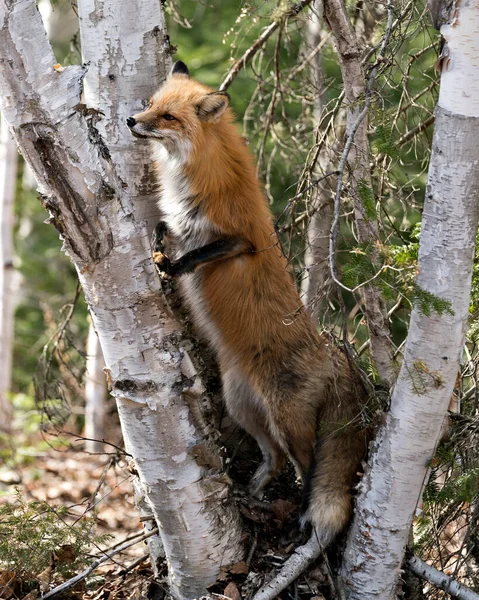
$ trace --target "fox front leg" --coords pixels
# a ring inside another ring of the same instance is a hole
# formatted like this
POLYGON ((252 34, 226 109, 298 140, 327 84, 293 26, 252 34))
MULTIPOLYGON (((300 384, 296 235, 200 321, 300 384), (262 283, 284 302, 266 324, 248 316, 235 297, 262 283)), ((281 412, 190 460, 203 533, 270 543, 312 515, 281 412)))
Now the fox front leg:
POLYGON ((253 250, 252 244, 248 241, 238 236, 230 236, 218 239, 210 243, 189 252, 185 254, 175 261, 171 261, 166 255, 161 252, 154 252, 154 259, 159 270, 170 277, 179 276, 184 274, 193 272, 198 266, 223 260, 234 258, 242 254, 251 254, 253 250))

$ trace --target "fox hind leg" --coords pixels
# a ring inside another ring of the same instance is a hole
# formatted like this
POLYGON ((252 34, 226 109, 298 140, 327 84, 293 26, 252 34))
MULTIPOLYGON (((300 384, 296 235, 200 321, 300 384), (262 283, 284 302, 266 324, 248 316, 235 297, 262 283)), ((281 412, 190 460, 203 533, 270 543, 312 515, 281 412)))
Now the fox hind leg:
POLYGON ((279 474, 285 462, 285 453, 271 433, 267 410, 261 397, 252 388, 248 381, 240 374, 231 368, 223 376, 223 391, 226 404, 230 416, 257 441, 264 459, 251 479, 249 486, 250 491, 253 496, 260 497, 263 489, 271 480, 279 474))

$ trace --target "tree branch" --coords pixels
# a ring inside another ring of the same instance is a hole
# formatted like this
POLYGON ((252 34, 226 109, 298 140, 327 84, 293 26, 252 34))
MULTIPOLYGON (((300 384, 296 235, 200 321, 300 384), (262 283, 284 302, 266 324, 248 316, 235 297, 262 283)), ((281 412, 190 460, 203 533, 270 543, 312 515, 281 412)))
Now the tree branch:
POLYGON ((464 586, 459 583, 451 577, 434 568, 416 556, 412 556, 406 560, 406 565, 411 572, 446 592, 446 593, 459 600, 479 600, 479 594, 464 586))
POLYGON ((220 91, 225 91, 232 83, 240 71, 244 68, 278 28, 283 21, 291 17, 294 17, 314 0, 300 0, 291 7, 287 9, 280 15, 276 19, 273 23, 269 25, 251 46, 245 52, 241 58, 236 61, 227 74, 219 88, 220 91))

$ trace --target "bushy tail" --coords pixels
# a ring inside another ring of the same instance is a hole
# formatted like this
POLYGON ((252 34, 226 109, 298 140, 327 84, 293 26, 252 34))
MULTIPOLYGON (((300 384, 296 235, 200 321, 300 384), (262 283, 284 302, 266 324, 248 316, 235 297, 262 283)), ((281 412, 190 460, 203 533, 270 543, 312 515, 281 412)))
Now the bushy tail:
POLYGON ((318 442, 315 454, 315 459, 304 487, 305 492, 303 509, 302 524, 311 522, 321 540, 323 548, 329 544, 347 525, 351 517, 352 509, 352 501, 351 492, 361 470, 361 460, 365 457, 368 440, 368 432, 352 424, 342 426, 338 425, 334 430, 324 433, 318 442))

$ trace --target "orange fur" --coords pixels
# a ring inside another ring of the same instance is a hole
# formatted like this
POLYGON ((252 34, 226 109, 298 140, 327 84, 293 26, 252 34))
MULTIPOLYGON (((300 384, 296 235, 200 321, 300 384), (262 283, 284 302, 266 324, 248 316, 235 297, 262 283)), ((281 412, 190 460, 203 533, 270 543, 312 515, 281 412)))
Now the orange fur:
POLYGON ((253 478, 252 489, 257 494, 281 468, 285 454, 292 460, 303 480, 310 479, 309 505, 305 517, 312 521, 326 544, 346 525, 351 513, 351 489, 366 450, 367 436, 360 426, 359 414, 364 401, 362 388, 351 374, 347 359, 324 337, 319 335, 305 311, 275 237, 271 215, 255 172, 253 159, 234 125, 227 97, 173 70, 173 74, 154 96, 148 109, 132 118, 136 122, 131 131, 164 147, 159 154, 160 204, 176 233, 179 254, 226 236, 241 238, 244 243, 220 259, 197 265, 195 272, 182 277, 185 294, 195 319, 216 348, 223 379, 226 404, 232 417, 257 439, 265 459, 253 478))

